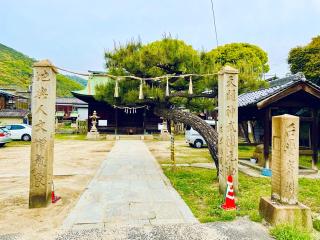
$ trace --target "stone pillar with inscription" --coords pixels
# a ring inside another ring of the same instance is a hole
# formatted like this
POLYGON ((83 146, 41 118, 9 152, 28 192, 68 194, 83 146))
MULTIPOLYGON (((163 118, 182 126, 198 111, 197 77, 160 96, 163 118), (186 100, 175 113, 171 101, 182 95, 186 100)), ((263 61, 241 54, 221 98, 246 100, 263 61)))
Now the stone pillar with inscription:
POLYGON ((219 73, 218 78, 218 145, 219 167, 219 189, 221 193, 225 193, 227 184, 226 185, 228 175, 232 175, 234 180, 233 186, 236 192, 238 191, 238 75, 239 71, 229 66, 225 66, 219 73))
POLYGON ((31 105, 32 117, 32 132, 30 174, 29 208, 46 207, 51 198, 51 193, 53 170, 53 154, 54 144, 55 122, 55 111, 56 89, 56 75, 57 71, 50 61, 46 60, 36 62, 33 66, 32 93, 31 105))
POLYGON ((298 202, 297 196, 298 194, 298 177, 299 155, 299 117, 286 114, 279 116, 272 117, 272 157, 271 198, 262 197, 260 201, 260 213, 267 221, 274 225, 286 223, 297 224, 304 227, 309 230, 312 229, 311 213, 309 208, 298 202))

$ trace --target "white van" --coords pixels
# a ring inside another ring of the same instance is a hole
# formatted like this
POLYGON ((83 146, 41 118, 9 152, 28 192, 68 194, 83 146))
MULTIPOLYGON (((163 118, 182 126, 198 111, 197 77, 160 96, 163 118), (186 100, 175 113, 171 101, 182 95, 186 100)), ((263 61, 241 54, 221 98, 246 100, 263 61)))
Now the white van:
MULTIPOLYGON (((206 145, 206 143, 203 137, 196 131, 191 127, 189 126, 186 127, 185 136, 186 142, 191 146, 197 148, 201 148, 206 145)), ((214 128, 216 124, 216 121, 214 120, 205 120, 208 124, 214 128)))

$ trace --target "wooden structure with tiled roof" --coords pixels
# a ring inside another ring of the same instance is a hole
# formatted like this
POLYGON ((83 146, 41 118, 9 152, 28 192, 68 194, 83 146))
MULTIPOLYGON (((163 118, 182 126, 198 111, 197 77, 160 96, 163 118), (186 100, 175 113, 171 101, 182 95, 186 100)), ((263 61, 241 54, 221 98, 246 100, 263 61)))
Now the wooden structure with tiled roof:
MULTIPOLYGON (((106 120, 107 126, 100 126, 98 121, 98 130, 101 132, 106 132, 120 134, 139 134, 148 133, 159 132, 158 127, 158 123, 162 123, 162 121, 158 116, 154 115, 151 109, 143 108, 138 108, 133 111, 128 111, 122 106, 120 107, 112 106, 104 102, 98 101, 94 98, 95 94, 96 86, 103 84, 107 84, 110 80, 109 78, 103 75, 103 72, 89 71, 90 75, 88 79, 87 86, 83 90, 77 91, 72 92, 73 96, 87 103, 88 103, 88 113, 90 117, 93 113, 93 111, 96 111, 100 121, 102 120, 106 120)), ((90 129, 90 126, 87 127, 90 129)))
POLYGON ((273 116, 284 114, 291 114, 300 117, 300 145, 308 147, 312 150, 313 167, 315 168, 318 161, 319 135, 320 90, 320 87, 305 79, 304 74, 298 73, 284 78, 271 81, 269 87, 255 91, 240 94, 238 99, 239 113, 239 122, 248 121, 254 121, 259 123, 262 128, 261 130, 264 147, 264 155, 265 159, 269 159, 269 148, 271 144, 271 120, 273 116))

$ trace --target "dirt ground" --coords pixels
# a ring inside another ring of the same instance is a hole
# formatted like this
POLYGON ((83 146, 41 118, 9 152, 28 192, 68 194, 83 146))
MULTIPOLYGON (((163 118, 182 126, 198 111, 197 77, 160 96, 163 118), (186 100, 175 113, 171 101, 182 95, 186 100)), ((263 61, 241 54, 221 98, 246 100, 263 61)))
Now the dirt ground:
MULTIPOLYGON (((190 147, 185 141, 184 136, 180 135, 175 137, 175 159, 177 164, 186 163, 190 164, 195 163, 211 163, 212 161, 208 148, 204 147, 200 149, 190 147)), ((170 149, 171 143, 170 141, 147 140, 145 141, 151 153, 153 154, 160 164, 171 164, 171 153, 170 149)))
POLYGON ((0 148, 0 235, 15 233, 23 233, 23 238, 30 239, 49 239, 59 227, 68 213, 76 203, 78 198, 94 175, 99 166, 113 146, 113 142, 101 141, 60 140, 56 140, 55 144, 54 169, 54 182, 56 193, 63 199, 55 204, 50 204, 47 208, 35 209, 29 209, 28 205, 30 157, 30 145, 7 147, 0 148))

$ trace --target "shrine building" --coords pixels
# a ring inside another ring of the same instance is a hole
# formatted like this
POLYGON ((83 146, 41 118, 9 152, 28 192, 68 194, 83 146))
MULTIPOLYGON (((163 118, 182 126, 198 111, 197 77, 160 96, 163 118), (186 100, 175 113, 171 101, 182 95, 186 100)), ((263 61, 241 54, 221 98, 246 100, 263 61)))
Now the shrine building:
MULTIPOLYGON (((300 120, 299 138, 300 152, 309 150, 312 156, 313 166, 316 166, 318 159, 319 140, 320 132, 319 126, 320 104, 320 87, 307 80, 301 72, 284 78, 273 80, 269 82, 269 87, 241 94, 238 99, 239 122, 240 128, 245 129, 249 120, 253 132, 254 142, 258 143, 261 142, 264 146, 264 158, 269 160, 271 152, 270 149, 272 141, 271 136, 271 125, 272 117, 277 115, 288 114, 298 116, 300 120)), ((245 138, 249 141, 248 130, 244 130, 245 138)))
MULTIPOLYGON (((160 132, 158 124, 163 122, 160 118, 153 113, 153 110, 145 106, 133 108, 122 106, 114 106, 110 105, 105 102, 98 101, 94 98, 95 94, 95 90, 96 86, 101 84, 105 84, 111 79, 105 76, 102 76, 103 72, 89 71, 90 75, 88 78, 87 85, 83 90, 75 91, 72 92, 73 96, 87 103, 88 103, 88 113, 90 117, 93 113, 93 111, 96 111, 99 117, 97 127, 98 131, 104 133, 127 134, 148 134, 160 132)), ((88 121, 88 125, 90 125, 90 121, 88 121)), ((87 127, 90 129, 90 126, 87 127)))

